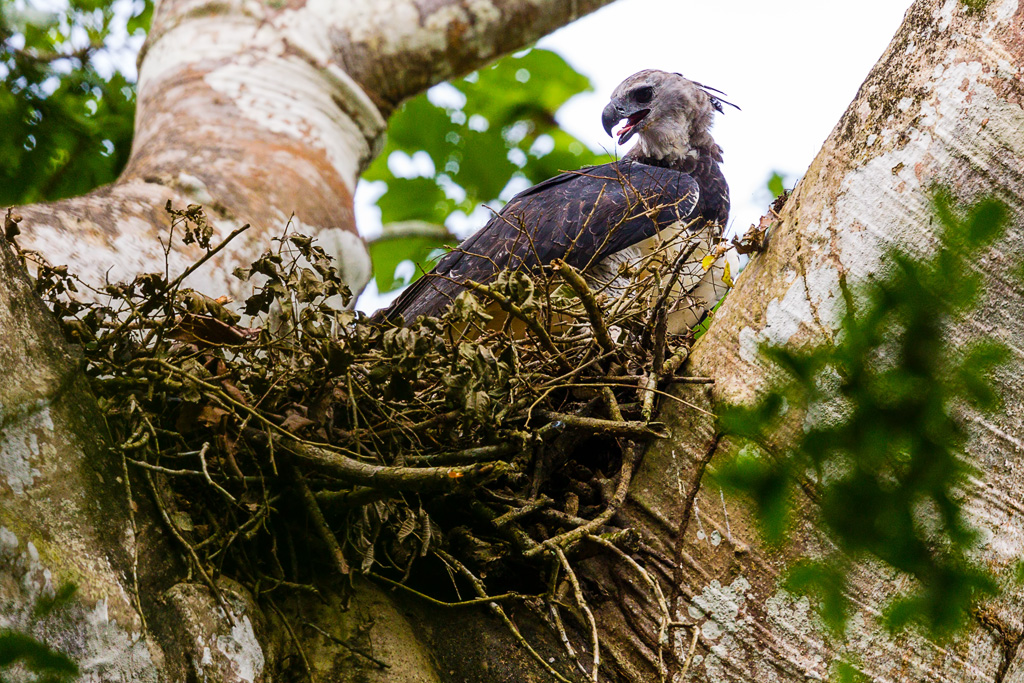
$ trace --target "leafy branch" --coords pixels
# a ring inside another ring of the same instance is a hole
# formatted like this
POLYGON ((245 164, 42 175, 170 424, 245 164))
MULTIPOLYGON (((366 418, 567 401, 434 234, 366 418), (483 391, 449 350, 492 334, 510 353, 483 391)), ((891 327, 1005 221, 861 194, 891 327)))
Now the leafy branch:
POLYGON ((970 557, 978 535, 964 517, 963 491, 973 470, 962 454, 968 437, 961 417, 965 412, 992 413, 1002 405, 989 377, 1010 356, 1005 345, 986 339, 958 348, 949 338, 947 329, 973 314, 982 292, 982 280, 972 265, 1003 233, 1009 214, 1002 202, 985 198, 960 212, 946 192, 938 192, 933 203, 940 232, 938 249, 929 258, 915 258, 896 250, 887 254, 888 272, 854 289, 841 282, 847 309, 837 343, 802 349, 763 347, 762 352, 778 371, 776 379, 753 406, 730 406, 720 412, 721 429, 736 443, 732 460, 717 469, 717 480, 753 499, 766 538, 773 543, 784 541, 800 490, 813 499, 816 520, 842 551, 799 562, 789 573, 789 587, 819 597, 825 622, 841 631, 848 616, 849 558, 873 557, 918 580, 914 592, 895 598, 886 610, 887 623, 895 630, 916 623, 935 636, 946 637, 964 625, 977 601, 997 591, 996 577, 970 557))

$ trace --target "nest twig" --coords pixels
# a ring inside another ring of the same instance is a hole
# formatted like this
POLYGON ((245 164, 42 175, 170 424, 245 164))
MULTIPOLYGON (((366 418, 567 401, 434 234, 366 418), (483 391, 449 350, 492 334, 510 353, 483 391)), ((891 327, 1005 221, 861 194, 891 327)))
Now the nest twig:
MULTIPOLYGON (((662 590, 628 551, 613 545, 616 519, 647 441, 668 436, 653 416, 668 384, 711 380, 675 376, 688 354, 690 338, 665 334, 664 321, 675 302, 664 293, 677 282, 680 265, 658 252, 658 261, 621 274, 628 285, 600 290, 564 262, 542 273, 506 273, 486 285, 472 284, 443 319, 423 319, 403 328, 383 328, 328 301, 349 292, 323 251, 303 235, 287 234, 239 277, 260 274, 263 283, 243 305, 249 326, 224 302, 183 288, 184 276, 147 275, 76 298, 87 286, 63 268, 50 267, 36 255, 37 289, 56 314, 68 338, 83 345, 87 368, 128 473, 145 484, 189 565, 221 600, 215 577, 226 572, 260 595, 282 590, 310 592, 333 577, 360 574, 444 606, 487 604, 535 656, 499 602, 547 600, 568 652, 577 656, 558 614, 550 573, 560 566, 589 625, 593 649, 588 676, 598 680, 599 634, 569 552, 587 538, 626 562, 643 580, 664 612, 662 590), (416 566, 442 561, 478 596, 467 601, 419 580, 416 566), (516 338, 511 325, 488 330, 480 300, 496 305, 525 326, 530 342, 516 338), (615 480, 610 500, 601 499, 602 482, 615 480), (321 561, 297 562, 305 550, 321 561)), ((176 227, 215 255, 201 208, 170 210, 176 227)), ((568 680, 537 655, 554 679, 568 680)))

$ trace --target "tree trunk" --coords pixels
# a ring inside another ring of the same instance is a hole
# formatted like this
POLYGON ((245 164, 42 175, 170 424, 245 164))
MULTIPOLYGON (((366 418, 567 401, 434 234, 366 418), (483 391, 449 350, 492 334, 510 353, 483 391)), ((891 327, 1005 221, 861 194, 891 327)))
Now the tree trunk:
MULTIPOLYGON (((844 306, 839 282, 857 283, 886 268, 880 257, 889 246, 923 255, 936 247, 929 193, 936 186, 949 187, 962 202, 992 194, 1008 203, 1013 217, 1007 235, 991 250, 976 255, 976 267, 986 278, 980 311, 948 332, 960 344, 988 336, 1009 345, 1015 355, 996 377, 1006 402, 1004 414, 990 419, 967 413, 971 434, 967 456, 978 472, 968 488, 970 518, 983 534, 975 556, 1000 577, 1005 593, 978 609, 969 631, 941 647, 916 635, 886 636, 878 614, 888 599, 910 587, 910 580, 879 564, 864 564, 855 569, 852 601, 858 610, 844 639, 829 635, 806 601, 780 588, 779 575, 793 555, 820 555, 831 545, 807 523, 798 526, 794 546, 783 554, 761 545, 750 512, 702 481, 706 465, 721 452, 710 417, 670 403, 665 417, 677 438, 649 449, 631 492, 630 517, 662 560, 653 563, 665 585, 672 587, 674 619, 697 628, 696 648, 685 681, 798 681, 827 679, 832 662, 841 657, 877 681, 1024 681, 1024 656, 1019 647, 1024 626, 1024 592, 1011 576, 1024 551, 1024 473, 1019 460, 1024 449, 1023 373, 1024 303, 1015 270, 1024 247, 1024 2, 994 0, 978 11, 953 0, 920 0, 908 11, 904 23, 773 224, 768 251, 753 259, 691 357, 688 373, 716 378, 710 397, 692 389, 681 397, 710 411, 717 401, 741 402, 753 398, 767 377, 756 350, 761 341, 799 346, 829 342, 839 332, 844 306)), ((656 607, 632 590, 629 570, 593 560, 592 578, 615 597, 602 604, 602 620, 617 631, 614 656, 636 681, 657 679, 656 607)), ((670 643, 674 651, 663 655, 671 678, 689 653, 691 630, 679 629, 670 643)), ((800 106, 787 93, 786 106, 800 106)))
MULTIPOLYGON (((112 279, 163 268, 163 252, 152 248, 169 223, 159 210, 165 201, 205 203, 223 234, 245 221, 257 226, 245 243, 210 266, 193 286, 211 293, 234 290, 225 273, 254 256, 293 213, 304 231, 335 234, 345 274, 357 288, 369 264, 352 227, 351 191, 358 174, 377 148, 384 118, 403 98, 527 42, 601 2, 376 2, 272 9, 240 4, 202 5, 171 1, 160 4, 141 70, 137 140, 125 178, 89 197, 22 209, 26 236, 53 261, 99 278, 113 265, 112 279)), ((976 261, 988 284, 984 312, 950 332, 964 341, 993 334, 1015 349, 1014 363, 998 375, 1009 407, 999 418, 974 420, 970 456, 978 468, 970 511, 986 535, 978 554, 1001 576, 1022 555, 1022 472, 1014 452, 1024 447, 1019 339, 1024 327, 1019 287, 1008 277, 1024 236, 1024 116, 1021 79, 1024 62, 1024 4, 995 0, 975 11, 952 0, 919 0, 774 225, 769 250, 753 260, 693 355, 691 372, 716 378, 713 393, 691 388, 679 396, 710 412, 717 400, 749 400, 765 378, 755 352, 759 340, 806 345, 835 337, 842 311, 839 281, 857 282, 883 267, 879 256, 888 244, 922 253, 934 247, 927 190, 934 184, 950 185, 962 200, 993 192, 1011 205, 1015 222, 1003 242, 976 261)), ((267 680, 280 662, 297 654, 280 613, 261 610, 242 588, 219 580, 217 598, 198 576, 184 582, 148 490, 126 491, 122 464, 104 447, 92 401, 74 362, 5 250, 0 290, 1 369, 10 380, 0 390, 0 602, 3 619, 37 634, 53 633, 97 680, 267 680), (75 606, 38 622, 31 612, 36 595, 65 580, 81 586, 75 606)), ((604 660, 608 680, 789 681, 826 678, 833 658, 847 657, 874 680, 1024 681, 1019 649, 1024 593, 1008 580, 1002 597, 983 607, 969 633, 941 647, 914 636, 887 637, 877 621, 878 609, 903 581, 882 567, 863 565, 856 574, 855 599, 861 610, 843 642, 826 635, 806 600, 795 599, 776 584, 784 560, 759 545, 750 515, 702 481, 706 465, 721 451, 711 417, 671 401, 662 414, 674 436, 647 451, 624 514, 646 544, 645 565, 664 589, 673 623, 666 623, 634 567, 607 556, 587 560, 584 581, 605 637, 604 660)), ((346 610, 336 596, 283 603, 290 623, 311 622, 378 662, 323 637, 303 638, 303 654, 325 681, 546 681, 545 675, 486 612, 446 612, 361 583, 346 610)), ((543 624, 526 612, 515 616, 525 635, 566 670, 567 656, 543 624)), ((806 527, 794 552, 814 553, 828 542, 806 527)), ((185 250, 172 272, 194 255, 185 250)))

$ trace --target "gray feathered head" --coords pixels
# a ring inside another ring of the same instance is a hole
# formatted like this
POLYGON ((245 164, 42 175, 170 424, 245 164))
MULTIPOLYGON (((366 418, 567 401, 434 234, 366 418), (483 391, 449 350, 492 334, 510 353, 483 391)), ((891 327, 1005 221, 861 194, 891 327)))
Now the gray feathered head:
POLYGON ((720 152, 709 132, 715 112, 723 112, 723 105, 736 106, 722 99, 721 92, 685 78, 680 74, 651 69, 639 72, 624 80, 614 91, 602 115, 602 123, 610 136, 616 124, 625 118, 626 124, 618 133, 618 142, 622 144, 638 133, 640 152, 645 156, 659 158, 688 156, 695 150, 706 150, 719 157, 720 152))

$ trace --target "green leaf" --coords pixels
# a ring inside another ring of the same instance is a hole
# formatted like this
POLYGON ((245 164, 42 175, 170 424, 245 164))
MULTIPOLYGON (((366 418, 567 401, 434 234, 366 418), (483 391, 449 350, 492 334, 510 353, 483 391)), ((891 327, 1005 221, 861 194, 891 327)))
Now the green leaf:
POLYGON ((453 151, 452 158, 458 162, 458 170, 448 174, 456 183, 466 190, 468 196, 483 198, 487 201, 495 200, 518 168, 508 159, 509 148, 501 137, 490 132, 481 132, 465 129, 461 134, 461 140, 453 151))
MULTIPOLYGON (((531 114, 554 113, 574 95, 592 90, 589 79, 575 71, 562 57, 548 50, 533 49, 526 53, 507 57, 478 72, 476 80, 461 79, 453 85, 467 96, 466 114, 480 114, 490 122, 492 127, 503 127, 531 114), (529 75, 526 81, 522 79, 523 74, 529 75)), ((595 124, 599 120, 595 114, 595 124)))
POLYGON ((0 630, 0 669, 20 663, 32 673, 56 675, 56 680, 69 680, 79 674, 78 665, 64 654, 52 649, 42 642, 25 633, 9 630, 0 630))
MULTIPOLYGON (((25 47, 18 51, 12 47, 17 42, 8 39, 0 43, 0 116, 0 189, 0 204, 16 204, 55 199, 84 193, 116 178, 126 162, 132 138, 134 113, 134 86, 120 73, 104 76, 93 65, 94 50, 84 56, 52 57, 79 53, 82 35, 102 46, 110 35, 115 17, 111 3, 92 0, 76 0, 63 13, 49 14, 27 9, 14 12, 11 3, 5 3, 0 14, 0 27, 21 35, 25 47)), ((142 3, 142 14, 152 4, 142 3)))
POLYGON ((388 181, 388 191, 377 201, 382 213, 382 222, 386 224, 414 220, 420 220, 438 224, 442 224, 454 205, 447 197, 443 189, 431 178, 393 178, 388 181))
POLYGON ((715 319, 715 315, 730 293, 726 292, 710 311, 708 315, 694 328, 694 340, 698 339, 705 334, 715 319))
POLYGON ((147 32, 151 23, 154 5, 153 0, 144 0, 143 2, 135 4, 135 12, 132 17, 128 20, 127 27, 128 34, 134 34, 138 32, 147 32))
POLYGON ((566 131, 559 129, 545 129, 544 134, 550 137, 555 145, 549 153, 542 155, 528 154, 526 164, 519 170, 533 183, 537 183, 563 172, 609 162, 613 159, 608 155, 594 153, 566 131))
POLYGON ((400 225, 389 225, 384 235, 370 242, 369 247, 375 278, 379 292, 385 293, 406 285, 420 276, 422 272, 430 270, 433 261, 439 253, 444 254, 443 247, 456 241, 450 233, 442 226, 426 224, 400 225), (395 275, 396 268, 404 261, 412 261, 416 268, 410 281, 396 280, 395 275))
MULTIPOLYGON (((854 556, 868 555, 915 579, 916 591, 896 597, 885 614, 892 629, 921 626, 933 637, 947 637, 963 627, 978 600, 995 592, 996 584, 988 569, 969 559, 979 534, 964 520, 962 493, 972 469, 962 455, 968 434, 956 416, 966 402, 985 414, 1000 408, 1000 396, 989 376, 1011 356, 1003 344, 985 340, 961 351, 950 342, 947 328, 971 313, 980 298, 982 280, 972 267, 979 249, 1001 237, 1008 211, 999 203, 985 198, 968 207, 957 206, 949 191, 937 191, 934 198, 935 216, 942 227, 939 250, 923 260, 893 250, 884 257, 892 267, 880 277, 843 292, 848 303, 841 337, 815 347, 768 346, 761 351, 776 370, 754 405, 723 407, 718 421, 722 430, 736 440, 736 453, 715 476, 732 489, 753 499, 767 541, 778 542, 799 498, 790 491, 806 490, 816 505, 803 508, 841 550, 854 556), (756 444, 779 452, 771 458, 756 457, 756 444)), ((817 595, 825 621, 837 629, 845 619, 841 587, 847 583, 845 561, 839 553, 811 565, 799 565, 791 574, 792 587, 817 595)))
MULTIPOLYGON (((589 79, 575 72, 561 57, 549 51, 535 49, 499 60, 494 64, 452 84, 466 99, 460 107, 437 107, 426 94, 408 101, 390 118, 386 147, 363 175, 364 179, 386 181, 388 190, 377 200, 385 222, 419 220, 441 224, 457 209, 470 214, 480 204, 496 205, 513 176, 524 176, 533 184, 564 171, 609 161, 610 157, 593 153, 583 143, 559 128, 555 114, 571 96, 590 89, 589 79), (431 178, 396 178, 388 165, 396 152, 411 156, 425 151, 435 167, 431 178)), ((390 272, 381 278, 388 281, 390 272)), ((598 125, 597 112, 593 124, 598 125)))
POLYGON ((410 155, 421 150, 426 151, 430 156, 438 172, 442 172, 453 150, 448 134, 457 134, 459 127, 452 123, 449 113, 444 109, 436 106, 430 102, 426 95, 421 95, 406 102, 392 116, 389 121, 385 148, 362 176, 365 180, 382 180, 390 182, 394 177, 388 168, 387 162, 391 154, 397 151, 403 151, 410 155))
POLYGON ((786 588, 792 592, 812 597, 818 601, 820 607, 819 612, 827 626, 836 634, 841 634, 845 628, 850 606, 846 593, 846 579, 845 568, 831 562, 800 561, 788 571, 786 579, 786 588))

